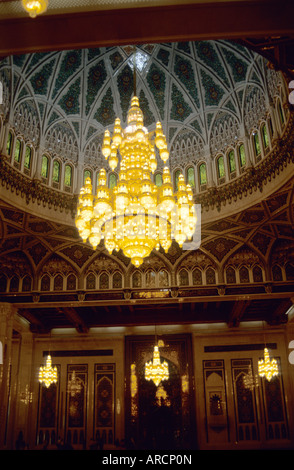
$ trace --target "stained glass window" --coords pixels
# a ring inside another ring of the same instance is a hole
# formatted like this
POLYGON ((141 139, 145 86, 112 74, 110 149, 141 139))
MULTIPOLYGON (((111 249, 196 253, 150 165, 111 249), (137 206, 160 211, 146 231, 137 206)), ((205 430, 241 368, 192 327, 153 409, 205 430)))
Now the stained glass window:
POLYGON ((175 190, 178 191, 178 185, 179 177, 181 173, 180 169, 179 171, 178 169, 175 173, 175 190))
POLYGON ((92 181, 92 176, 90 170, 85 170, 84 173, 84 185, 87 177, 88 179, 88 177, 91 178, 92 181))
POLYGON ((187 273, 186 269, 182 269, 179 273, 179 283, 181 286, 185 286, 189 285, 189 281, 188 272, 187 273))
POLYGON ((189 169, 188 167, 187 174, 187 182, 193 189, 195 186, 195 174, 194 169, 195 168, 191 167, 189 169))
POLYGON ((27 146, 26 145, 25 155, 24 166, 25 168, 30 169, 31 165, 31 159, 32 151, 31 147, 27 146))
POLYGON ((115 272, 113 276, 113 288, 122 288, 122 274, 119 272, 115 272))
POLYGON ((10 292, 18 292, 19 288, 19 280, 18 276, 13 276, 10 282, 10 292))
POLYGON ((71 187, 72 183, 72 167, 70 165, 66 165, 65 168, 64 180, 64 184, 69 187, 71 187))
POLYGON ((113 173, 111 173, 109 179, 109 188, 112 189, 116 186, 117 182, 117 176, 113 173))
POLYGON ((63 290, 63 278, 59 273, 54 279, 54 291, 59 291, 63 290))
POLYGON ((41 175, 43 178, 47 178, 48 176, 48 168, 49 164, 48 157, 45 155, 43 155, 42 158, 41 175))
POLYGON ((23 279, 22 286, 22 290, 23 292, 27 292, 31 291, 32 282, 32 278, 28 275, 26 275, 23 279))
POLYGON ((159 173, 158 172, 155 176, 155 183, 157 187, 163 186, 162 185, 163 181, 162 180, 162 175, 159 173))
POLYGON ((223 156, 220 156, 217 161, 217 165, 218 173, 219 178, 224 178, 225 176, 225 169, 224 160, 223 156))
POLYGON ((67 290, 75 290, 76 288, 76 276, 74 274, 70 274, 67 279, 67 290))
POLYGON ((241 168, 245 166, 246 165, 245 150, 244 144, 241 144, 239 147, 239 159, 241 168))
POLYGON ((50 291, 50 279, 49 275, 46 274, 42 277, 41 282, 41 291, 50 291))
POLYGON ((259 156, 261 153, 259 138, 258 134, 257 132, 253 134, 253 139, 255 152, 256 156, 259 156))
POLYGON ((153 288, 151 287, 155 287, 155 272, 151 270, 148 270, 146 273, 146 287, 153 288))
POLYGON ((249 283, 249 272, 247 268, 248 267, 242 266, 239 271, 240 278, 240 282, 243 283, 249 283))
POLYGON ((254 266, 253 271, 253 278, 254 282, 261 282, 263 281, 263 277, 262 268, 261 270, 260 266, 254 266))
POLYGON ((192 279, 193 285, 201 285, 202 283, 202 273, 200 269, 199 268, 195 268, 192 274, 192 279))
POLYGON ((99 288, 102 289, 109 289, 109 277, 107 273, 103 273, 100 275, 99 282, 99 288))
POLYGON ((21 152, 21 142, 18 138, 16 141, 14 156, 15 161, 19 163, 20 162, 21 152))
POLYGON ((6 149, 7 155, 10 155, 11 154, 12 142, 12 134, 13 133, 9 132, 7 140, 7 144, 6 149))
POLYGON ((96 287, 96 275, 95 277, 94 273, 90 273, 87 275, 86 282, 86 289, 95 289, 96 287))
POLYGON ((229 165, 230 173, 231 173, 235 171, 236 171, 235 157, 233 149, 232 151, 230 151, 228 155, 229 165))
POLYGON ((216 282, 215 272, 213 268, 208 268, 206 271, 206 284, 215 284, 216 282))
POLYGON ((132 276, 132 286, 136 288, 137 287, 142 287, 142 280, 140 271, 135 271, 132 276))
POLYGON ((53 171, 52 180, 56 183, 58 183, 60 179, 60 162, 56 160, 54 160, 53 165, 53 171))
POLYGON ((207 183, 207 176, 206 165, 207 164, 203 163, 199 166, 199 171, 200 185, 206 185, 207 183))
POLYGON ((265 123, 262 127, 262 136, 263 140, 264 148, 267 149, 269 145, 268 133, 267 132, 267 131, 265 123))
POLYGON ((159 287, 164 287, 168 286, 168 274, 166 270, 160 270, 158 274, 159 276, 159 287))
POLYGON ((236 282, 236 276, 235 269, 231 267, 228 267, 226 270, 226 279, 228 284, 235 284, 236 282))
POLYGON ((276 281, 282 281, 283 279, 282 271, 280 266, 276 265, 272 267, 273 280, 276 281))

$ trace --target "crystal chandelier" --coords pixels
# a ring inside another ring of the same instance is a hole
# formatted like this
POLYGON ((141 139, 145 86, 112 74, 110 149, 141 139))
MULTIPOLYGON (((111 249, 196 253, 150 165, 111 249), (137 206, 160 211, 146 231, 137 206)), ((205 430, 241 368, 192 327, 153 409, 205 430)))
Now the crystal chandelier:
POLYGON ((48 355, 46 360, 46 364, 43 368, 41 365, 39 372, 39 382, 44 384, 47 388, 53 383, 56 383, 58 379, 58 375, 57 368, 56 366, 52 367, 52 362, 51 355, 48 355))
POLYGON ((121 249, 136 267, 140 266, 144 259, 149 256, 152 250, 162 248, 167 252, 174 238, 182 248, 184 242, 191 239, 195 231, 197 219, 195 208, 193 204, 193 194, 191 186, 185 183, 184 176, 180 175, 178 182, 178 191, 174 194, 169 168, 165 165, 162 175, 162 185, 158 187, 152 180, 152 175, 157 167, 156 150, 166 165, 169 155, 161 123, 157 122, 155 131, 149 133, 143 122, 143 114, 139 106, 138 96, 133 96, 127 117, 127 127, 123 130, 118 117, 115 121, 112 139, 109 131, 105 130, 102 151, 112 171, 117 167, 120 154, 120 165, 118 182, 111 190, 107 185, 106 169, 99 170, 97 196, 93 197, 91 178, 86 178, 84 187, 80 190, 79 200, 75 222, 80 235, 85 243, 88 240, 95 250, 102 238, 106 248, 110 254, 121 249))
POLYGON ((271 361, 269 354, 269 353, 267 348, 264 348, 264 359, 259 360, 258 363, 258 372, 260 377, 264 377, 269 381, 275 376, 279 374, 278 365, 276 359, 273 358, 271 361))
POLYGON ((48 0, 22 0, 22 4, 24 9, 29 13, 30 17, 34 18, 38 15, 42 14, 43 13, 47 10, 48 4, 48 0))
POLYGON ((159 385, 161 381, 168 380, 169 376, 168 362, 164 361, 161 364, 159 350, 157 345, 154 346, 153 356, 153 360, 145 363, 145 379, 148 381, 152 380, 155 384, 157 386, 159 385))

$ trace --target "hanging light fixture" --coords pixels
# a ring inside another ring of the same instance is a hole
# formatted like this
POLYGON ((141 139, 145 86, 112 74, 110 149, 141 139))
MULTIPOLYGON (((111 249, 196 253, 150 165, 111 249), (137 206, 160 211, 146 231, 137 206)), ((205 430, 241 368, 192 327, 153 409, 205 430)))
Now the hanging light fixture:
POLYGON ((142 112, 139 105, 139 100, 137 96, 133 96, 127 117, 127 127, 122 129, 119 117, 115 120, 113 137, 107 129, 104 135, 102 151, 112 171, 117 167, 120 154, 120 165, 118 182, 111 190, 107 185, 107 177, 105 169, 99 170, 97 196, 93 197, 91 178, 86 178, 84 186, 80 190, 77 214, 75 221, 78 231, 84 242, 88 240, 95 250, 102 239, 106 248, 110 254, 121 249, 136 267, 140 266, 144 259, 149 256, 153 249, 159 249, 160 245, 167 252, 174 238, 182 248, 184 242, 191 239, 195 231, 197 220, 195 208, 193 202, 193 194, 191 186, 185 183, 184 176, 180 175, 178 182, 178 191, 174 194, 169 168, 165 166, 162 175, 162 184, 159 188, 152 180, 152 175, 157 167, 156 151, 165 164, 169 157, 166 140, 160 121, 156 125, 156 131, 149 133, 144 125, 142 112))
POLYGON ((276 359, 273 358, 271 361, 269 354, 269 353, 267 348, 264 348, 264 359, 259 360, 258 363, 258 373, 260 377, 264 377, 269 381, 275 376, 279 374, 278 365, 276 359))
POLYGON ((56 366, 52 367, 52 362, 51 355, 47 355, 46 363, 45 367, 41 366, 39 372, 39 382, 44 384, 47 388, 53 383, 56 383, 58 379, 58 373, 57 368, 56 366))
POLYGON ((162 381, 167 380, 168 380, 169 376, 168 362, 164 361, 161 364, 159 350, 157 345, 154 346, 153 356, 153 360, 150 361, 145 363, 145 379, 148 381, 152 380, 157 387, 162 381))
POLYGON ((25 11, 29 13, 30 17, 34 18, 38 15, 39 15, 43 13, 47 10, 48 4, 48 0, 22 0, 22 4, 25 11))

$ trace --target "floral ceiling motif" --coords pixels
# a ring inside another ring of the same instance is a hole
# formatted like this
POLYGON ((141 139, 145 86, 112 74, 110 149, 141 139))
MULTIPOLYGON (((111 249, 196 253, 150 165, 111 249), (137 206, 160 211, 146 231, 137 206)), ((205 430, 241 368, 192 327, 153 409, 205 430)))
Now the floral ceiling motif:
POLYGON ((145 123, 150 129, 154 128, 157 120, 162 121, 164 132, 168 137, 171 150, 171 165, 183 164, 176 159, 185 159, 185 155, 172 151, 173 145, 184 136, 195 140, 199 157, 215 151, 217 146, 230 144, 214 138, 228 122, 230 127, 225 140, 240 138, 239 134, 263 117, 280 80, 280 75, 267 67, 265 60, 257 54, 235 43, 222 40, 181 43, 171 43, 137 46, 135 56, 133 46, 90 49, 28 54, 19 56, 8 57, 0 63, 0 76, 4 90, 3 112, 12 124, 29 139, 42 147, 74 162, 80 161, 98 166, 105 165, 105 161, 99 154, 99 147, 105 128, 113 126, 116 115, 124 122, 134 88, 134 62, 136 62, 136 89, 144 115, 145 123), (253 101, 256 105, 257 112, 251 113, 253 101))

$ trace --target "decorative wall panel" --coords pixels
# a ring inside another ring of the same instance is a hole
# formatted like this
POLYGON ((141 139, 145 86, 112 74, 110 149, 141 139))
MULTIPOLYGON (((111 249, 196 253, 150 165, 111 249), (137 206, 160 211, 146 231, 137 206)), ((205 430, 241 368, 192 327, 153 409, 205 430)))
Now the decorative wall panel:
POLYGON ((203 362, 204 385, 205 395, 206 419, 207 442, 222 443, 226 442, 230 440, 227 415, 227 402, 224 360, 211 360, 203 362))
POLYGON ((39 389, 39 399, 38 420, 36 441, 37 445, 44 445, 42 446, 52 445, 56 444, 58 437, 58 420, 59 398, 60 370, 60 365, 53 364, 56 365, 58 372, 58 382, 55 384, 51 384, 47 389, 44 384, 40 384, 39 389))
POLYGON ((67 443, 76 446, 78 445, 83 446, 86 440, 87 418, 87 397, 88 375, 88 364, 74 365, 70 364, 67 368, 67 379, 66 422, 66 428, 65 439, 67 443))
POLYGON ((115 364, 95 364, 95 398, 94 421, 94 436, 97 441, 102 440, 104 444, 113 444, 115 437, 115 364))
POLYGON ((242 441, 259 440, 260 437, 258 424, 256 404, 256 390, 259 385, 258 377, 255 377, 253 373, 252 363, 252 359, 236 359, 232 361, 232 375, 234 394, 235 417, 236 423, 236 437, 237 441, 242 441))

